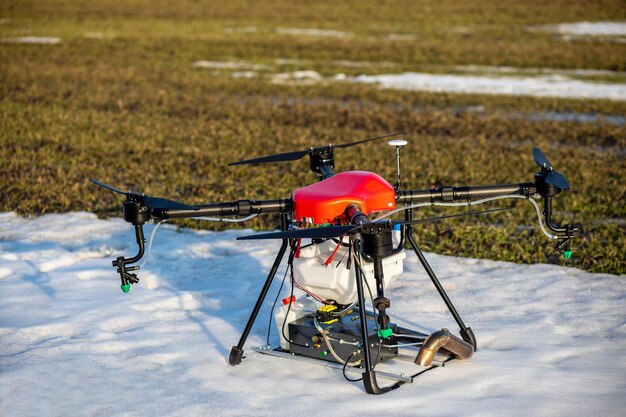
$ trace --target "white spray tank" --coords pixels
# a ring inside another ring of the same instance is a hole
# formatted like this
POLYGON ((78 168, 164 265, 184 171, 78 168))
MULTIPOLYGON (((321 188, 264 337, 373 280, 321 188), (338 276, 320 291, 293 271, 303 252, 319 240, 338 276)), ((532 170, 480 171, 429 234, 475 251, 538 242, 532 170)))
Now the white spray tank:
POLYGON ((282 300, 283 305, 275 310, 274 317, 280 339, 280 347, 284 350, 290 350, 290 346, 289 342, 285 337, 290 338, 289 333, 289 323, 290 323, 303 317, 310 314, 315 314, 318 308, 316 303, 307 293, 297 298, 295 296, 287 297, 282 300), (284 336, 283 333, 283 323, 284 325, 284 336))
MULTIPOLYGON (((293 259, 293 270, 299 284, 323 300, 333 300, 339 304, 348 305, 357 301, 357 293, 355 271, 355 266, 348 269, 346 260, 349 256, 349 247, 339 246, 334 240, 328 240, 321 243, 306 246, 301 248, 299 257, 293 259), (333 263, 327 264, 327 259, 334 259, 333 263)), ((386 257, 382 260, 384 275, 384 284, 386 289, 390 288, 403 271, 403 261, 406 256, 406 252, 402 250, 386 257)), ((366 280, 370 288, 375 291, 376 285, 373 263, 363 259, 361 265, 366 280)), ((401 230, 393 230, 392 235, 394 246, 399 245, 401 230)))

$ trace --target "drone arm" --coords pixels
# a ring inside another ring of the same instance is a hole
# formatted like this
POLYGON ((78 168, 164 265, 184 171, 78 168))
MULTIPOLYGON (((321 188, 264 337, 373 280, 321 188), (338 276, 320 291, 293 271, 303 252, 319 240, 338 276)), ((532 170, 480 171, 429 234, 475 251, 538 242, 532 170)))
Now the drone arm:
POLYGON ((277 213, 283 213, 290 212, 292 208, 292 199, 281 199, 277 200, 239 200, 231 202, 203 204, 198 206, 199 210, 164 210, 153 214, 162 219, 175 219, 214 216, 224 217, 229 216, 246 216, 252 214, 259 214, 276 212, 277 213))
POLYGON ((429 203, 463 201, 470 202, 476 199, 480 199, 512 195, 522 195, 529 196, 535 194, 536 190, 534 183, 519 183, 515 184, 501 184, 478 186, 470 186, 452 187, 446 186, 433 189, 423 190, 417 190, 399 191, 396 196, 396 202, 400 204, 407 205, 418 203, 429 203))
POLYGON ((569 224, 561 226, 553 224, 551 220, 552 210, 552 199, 557 193, 553 192, 552 188, 547 187, 541 182, 537 182, 537 176, 535 183, 501 184, 478 186, 442 187, 426 190, 397 191, 396 203, 408 206, 421 203, 435 203, 466 202, 470 205, 472 201, 484 199, 513 196, 523 196, 529 198, 534 195, 539 194, 544 200, 543 216, 547 227, 553 234, 551 238, 557 240, 555 248, 567 258, 571 257, 571 240, 579 231, 579 227, 569 224))

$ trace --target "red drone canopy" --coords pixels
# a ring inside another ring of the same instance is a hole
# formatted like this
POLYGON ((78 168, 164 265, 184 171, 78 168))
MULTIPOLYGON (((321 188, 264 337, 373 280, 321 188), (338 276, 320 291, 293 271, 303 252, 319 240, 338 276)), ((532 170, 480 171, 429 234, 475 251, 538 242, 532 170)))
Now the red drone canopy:
POLYGON ((344 214, 346 208, 352 204, 357 204, 366 215, 376 212, 394 209, 396 205, 395 190, 387 181, 375 173, 364 171, 350 171, 337 174, 327 179, 299 189, 295 190, 292 197, 294 213, 296 221, 311 222, 317 224, 330 223, 344 214))

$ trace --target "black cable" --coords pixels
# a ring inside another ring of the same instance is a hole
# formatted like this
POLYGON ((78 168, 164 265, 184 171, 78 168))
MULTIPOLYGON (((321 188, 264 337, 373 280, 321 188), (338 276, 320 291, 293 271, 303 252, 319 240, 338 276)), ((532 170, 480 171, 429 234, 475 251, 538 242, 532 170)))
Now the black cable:
POLYGON ((288 337, 286 336, 285 331, 285 327, 286 321, 293 303, 291 301, 293 299, 294 291, 294 284, 293 269, 291 263, 289 263, 288 268, 291 272, 291 287, 290 302, 281 328, 281 331, 284 339, 288 341, 289 343, 300 347, 309 348, 309 346, 304 345, 294 342, 288 337))
MULTIPOLYGON (((266 341, 266 342, 269 347, 269 339, 270 337, 274 310, 283 287, 288 273, 291 271, 292 281, 292 286, 291 288, 290 301, 293 297, 294 292, 293 279, 293 271, 291 262, 289 262, 285 271, 281 284, 279 288, 272 306, 269 318, 269 322, 266 341)), ((286 319, 290 311, 292 303, 290 302, 281 328, 281 332, 284 339, 288 341, 290 344, 294 344, 303 347, 308 348, 308 346, 305 346, 295 343, 285 336, 285 327, 286 319)), ((296 254, 295 253, 296 248, 292 248, 292 252, 290 255, 296 254)))
POLYGON ((362 377, 358 379, 352 379, 348 377, 346 372, 348 364, 353 357, 362 350, 358 349, 354 351, 353 351, 344 363, 343 365, 342 372, 345 379, 350 382, 358 382, 362 380, 363 379, 362 377))
MULTIPOLYGON (((349 250, 345 252, 344 253, 341 258, 338 262, 336 266, 336 268, 339 268, 346 256, 347 255, 349 256, 350 251, 349 250)), ((348 247, 351 245, 351 241, 346 244, 344 244, 342 240, 337 241, 343 246, 341 247, 348 247)), ((349 269, 349 265, 347 265, 347 269, 349 269)))
POLYGON ((338 244, 341 244, 342 247, 348 247, 350 244, 350 242, 343 243, 342 237, 338 238, 340 239, 335 238, 329 239, 332 240, 334 242, 338 244))
POLYGON ((289 269, 289 267, 287 267, 280 286, 277 293, 270 312, 269 319, 268 329, 267 334, 266 343, 269 347, 270 343, 269 341, 270 337, 270 334, 273 323, 273 315, 274 311, 277 301, 280 296, 281 291, 284 285, 289 269))

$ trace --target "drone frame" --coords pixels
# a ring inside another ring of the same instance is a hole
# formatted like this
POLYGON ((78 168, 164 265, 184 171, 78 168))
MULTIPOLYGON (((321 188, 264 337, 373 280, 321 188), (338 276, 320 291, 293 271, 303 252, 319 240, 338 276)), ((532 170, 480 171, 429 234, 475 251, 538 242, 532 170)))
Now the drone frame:
MULTIPOLYGON (((543 218, 555 241, 555 247, 567 257, 571 256, 571 241, 579 230, 578 226, 569 224, 562 226, 552 224, 552 198, 570 186, 562 175, 554 170, 540 150, 534 149, 535 160, 542 170, 535 175, 534 182, 477 186, 447 187, 404 191, 400 189, 400 172, 395 189, 395 204, 405 206, 394 211, 404 211, 404 222, 400 222, 400 242, 395 250, 391 244, 392 223, 388 221, 373 221, 355 204, 348 205, 343 214, 348 226, 289 230, 293 220, 294 204, 292 199, 265 200, 240 200, 191 206, 164 199, 157 199, 137 193, 126 193, 92 179, 98 185, 127 196, 123 206, 124 219, 133 225, 139 250, 136 256, 128 258, 121 256, 112 262, 120 275, 123 291, 128 292, 131 285, 140 281, 134 273, 140 267, 130 265, 139 261, 144 255, 144 242, 143 225, 150 220, 157 222, 172 219, 193 218, 207 216, 231 217, 277 212, 280 216, 280 232, 253 235, 240 239, 281 239, 281 244, 237 344, 231 348, 228 361, 231 366, 239 365, 244 357, 244 346, 287 250, 291 246, 289 264, 293 261, 295 241, 303 237, 326 238, 333 233, 350 234, 356 245, 355 255, 364 257, 373 263, 376 283, 376 298, 372 301, 378 313, 379 337, 382 328, 384 338, 389 320, 386 311, 391 305, 384 293, 384 275, 382 259, 395 251, 402 250, 408 242, 459 328, 460 339, 444 330, 428 337, 415 362, 427 365, 441 347, 455 358, 468 359, 477 349, 477 341, 472 329, 465 324, 416 241, 413 231, 414 224, 420 222, 413 219, 413 210, 418 206, 456 203, 466 205, 482 200, 513 197, 530 199, 536 197, 544 198, 543 218)), ((324 180, 334 177, 333 145, 239 162, 231 165, 299 159, 309 153, 309 168, 324 180)), ((381 394, 397 388, 407 381, 406 377, 385 388, 378 385, 369 343, 362 343, 363 381, 365 391, 370 394, 381 394)), ((363 274, 359 267, 355 267, 357 299, 362 340, 369 341, 363 274)), ((346 147, 395 134, 334 147, 346 147)), ((409 380, 423 372, 414 374, 409 380)))

